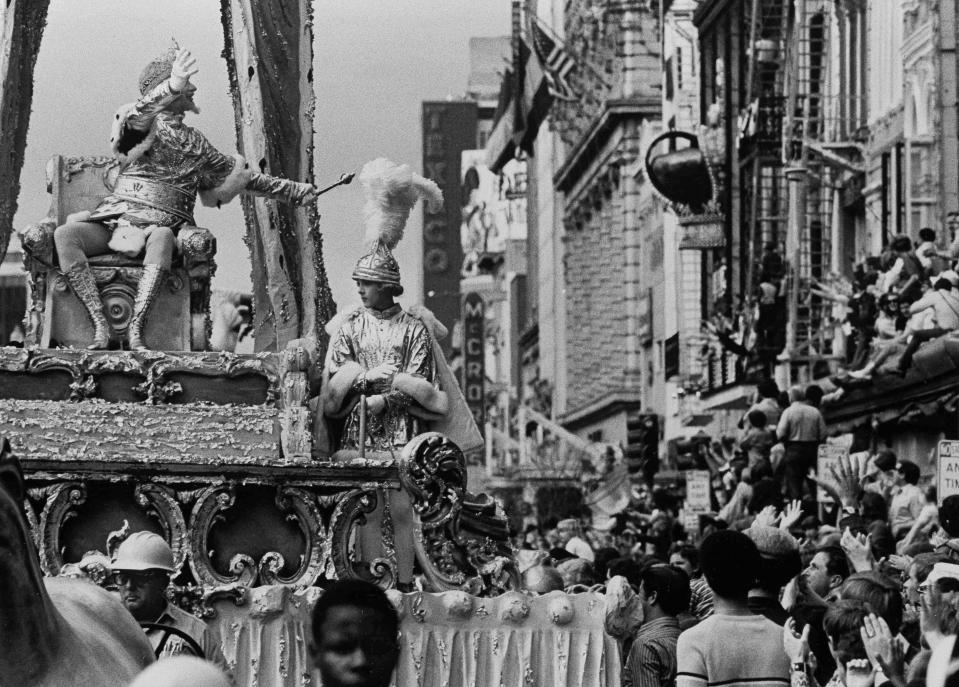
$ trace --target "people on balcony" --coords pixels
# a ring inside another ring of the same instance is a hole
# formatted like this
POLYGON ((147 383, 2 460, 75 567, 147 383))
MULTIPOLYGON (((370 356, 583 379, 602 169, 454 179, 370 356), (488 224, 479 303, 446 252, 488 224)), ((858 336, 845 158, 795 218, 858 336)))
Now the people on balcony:
POLYGON ((932 228, 924 227, 918 231, 919 242, 916 247, 916 255, 927 274, 933 277, 938 276, 942 272, 948 269, 950 264, 949 255, 945 255, 940 252, 936 244, 936 233, 932 228))
POLYGON ((909 312, 913 315, 920 315, 932 310, 932 319, 926 318, 926 328, 914 330, 898 361, 897 374, 904 375, 911 365, 913 356, 922 343, 959 329, 959 292, 953 286, 959 287, 959 275, 949 270, 938 278, 933 288, 909 306, 909 312))
POLYGON ((87 257, 113 252, 134 258, 143 253, 143 272, 140 278, 128 333, 130 349, 147 350, 144 332, 147 317, 171 266, 176 234, 182 226, 194 223, 193 212, 198 192, 204 204, 217 207, 244 192, 304 205, 316 198, 315 186, 252 172, 241 155, 227 156, 216 150, 201 132, 183 123, 186 112, 200 112, 194 101, 196 86, 190 81, 198 71, 192 54, 176 47, 147 65, 139 79, 140 100, 120 108, 115 117, 111 143, 123 168, 110 195, 91 211, 76 213, 55 230, 54 239, 61 269, 71 287, 85 307, 95 328, 90 349, 105 349, 109 343, 111 332, 87 257))
POLYGON ((904 235, 899 235, 891 241, 890 248, 894 261, 886 274, 883 286, 883 291, 888 292, 895 288, 899 295, 901 300, 908 302, 918 299, 921 294, 922 284, 926 277, 926 272, 913 247, 911 239, 904 235))

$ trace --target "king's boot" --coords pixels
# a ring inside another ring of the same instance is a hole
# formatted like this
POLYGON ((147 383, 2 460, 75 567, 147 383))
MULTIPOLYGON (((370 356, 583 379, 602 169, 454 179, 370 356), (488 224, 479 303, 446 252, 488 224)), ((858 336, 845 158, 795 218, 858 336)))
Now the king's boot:
POLYGON ((131 350, 149 350, 144 341, 144 330, 148 311, 156 299, 166 275, 166 270, 159 265, 153 264, 145 264, 139 283, 135 300, 133 316, 130 323, 128 333, 129 345, 131 350))
POLYGON ((103 311, 103 306, 92 271, 87 263, 79 263, 64 273, 68 283, 85 307, 94 327, 93 342, 86 347, 91 350, 107 349, 110 339, 110 328, 103 311))

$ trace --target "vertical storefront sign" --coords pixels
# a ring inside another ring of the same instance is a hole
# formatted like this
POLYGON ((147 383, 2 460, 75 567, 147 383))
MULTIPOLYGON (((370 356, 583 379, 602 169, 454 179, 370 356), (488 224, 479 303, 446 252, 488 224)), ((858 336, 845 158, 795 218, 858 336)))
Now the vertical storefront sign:
MULTIPOLYGON (((436 183, 444 194, 444 207, 433 213, 424 205, 423 244, 423 279, 424 305, 443 323, 450 329, 460 314, 460 293, 459 286, 463 257, 460 235, 462 205, 461 164, 462 151, 476 149, 477 125, 477 104, 473 102, 423 102, 422 118, 423 134, 423 175, 436 183)), ((446 356, 450 355, 451 337, 440 342, 446 356)))
POLYGON ((485 423, 485 302, 480 294, 472 292, 464 296, 462 317, 463 325, 463 390, 468 405, 478 426, 482 428, 485 423))

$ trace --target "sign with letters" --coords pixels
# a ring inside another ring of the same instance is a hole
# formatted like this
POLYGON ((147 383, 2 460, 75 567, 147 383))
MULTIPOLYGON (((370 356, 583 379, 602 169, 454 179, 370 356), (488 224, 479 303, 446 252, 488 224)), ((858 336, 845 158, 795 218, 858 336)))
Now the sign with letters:
POLYGON ((708 513, 711 509, 710 476, 709 470, 685 470, 686 482, 686 502, 689 512, 694 513, 708 513))
MULTIPOLYGON (((429 101, 422 104, 422 130, 423 176, 434 181, 443 192, 444 203, 442 208, 431 210, 427 203, 423 203, 423 282, 424 304, 440 321, 449 327, 460 316, 461 296, 459 283, 464 256, 461 243, 460 228, 462 222, 463 188, 461 181, 461 151, 476 149, 478 105, 473 101, 429 101)), ((439 342, 445 354, 450 357, 451 336, 439 342)))
POLYGON ((959 440, 941 440, 938 445, 937 452, 937 493, 939 506, 947 496, 959 494, 959 440))
MULTIPOLYGON (((838 468, 841 458, 849 456, 849 448, 845 446, 833 444, 822 444, 818 446, 816 475, 821 479, 832 481, 832 477, 831 468, 838 468)), ((821 486, 817 488, 817 501, 821 503, 833 503, 832 498, 821 486)))
POLYGON ((464 297, 462 309, 463 333, 463 391, 468 405, 478 426, 482 428, 485 424, 485 301, 479 293, 471 292, 464 297))

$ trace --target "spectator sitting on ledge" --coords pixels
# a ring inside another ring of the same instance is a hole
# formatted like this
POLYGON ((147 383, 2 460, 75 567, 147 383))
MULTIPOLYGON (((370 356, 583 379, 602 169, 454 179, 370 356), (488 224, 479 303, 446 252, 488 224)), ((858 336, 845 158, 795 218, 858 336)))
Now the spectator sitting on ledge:
MULTIPOLYGON (((934 288, 910 305, 909 312, 914 315, 930 309, 934 312, 935 324, 930 327, 914 331, 910 340, 898 361, 897 372, 900 376, 904 375, 911 365, 913 355, 923 342, 933 339, 955 330, 959 329, 959 291, 954 289, 949 272, 945 272, 935 283, 934 288)), ((959 275, 956 275, 956 282, 959 283, 959 275)))

